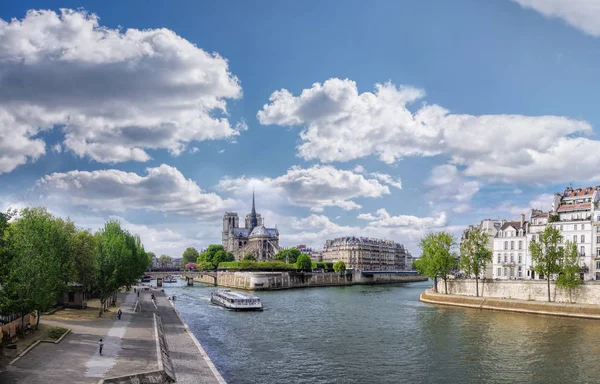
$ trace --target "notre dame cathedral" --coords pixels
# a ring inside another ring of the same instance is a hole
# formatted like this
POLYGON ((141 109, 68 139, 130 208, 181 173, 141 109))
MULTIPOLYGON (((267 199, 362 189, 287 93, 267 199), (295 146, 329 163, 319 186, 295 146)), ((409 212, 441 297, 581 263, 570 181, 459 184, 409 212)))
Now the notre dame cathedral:
POLYGON ((251 213, 247 214, 245 218, 245 226, 240 229, 238 214, 233 212, 226 212, 223 218, 222 244, 226 251, 230 252, 235 256, 237 260, 241 260, 247 254, 253 254, 257 261, 265 261, 272 260, 274 256, 279 250, 279 233, 277 228, 266 228, 263 224, 263 219, 261 215, 256 213, 255 204, 255 198, 253 193, 251 213))

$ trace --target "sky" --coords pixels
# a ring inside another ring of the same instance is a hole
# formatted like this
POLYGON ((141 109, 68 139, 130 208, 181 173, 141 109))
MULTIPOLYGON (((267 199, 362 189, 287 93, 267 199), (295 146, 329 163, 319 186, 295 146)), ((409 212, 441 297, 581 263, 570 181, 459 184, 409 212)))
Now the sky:
POLYGON ((326 239, 349 235, 385 238, 402 243, 417 257, 419 238, 432 231, 448 231, 458 236, 465 227, 486 218, 517 219, 532 208, 549 210, 552 194, 565 188, 600 184, 600 109, 596 106, 600 95, 600 2, 589 0, 481 0, 262 1, 90 2, 26 0, 0 3, 0 210, 42 205, 58 216, 71 218, 80 228, 96 230, 113 217, 142 239, 147 250, 179 258, 186 247, 202 249, 221 240, 223 213, 234 210, 243 218, 250 209, 253 190, 266 226, 279 228, 281 246, 305 244, 320 249, 326 239))

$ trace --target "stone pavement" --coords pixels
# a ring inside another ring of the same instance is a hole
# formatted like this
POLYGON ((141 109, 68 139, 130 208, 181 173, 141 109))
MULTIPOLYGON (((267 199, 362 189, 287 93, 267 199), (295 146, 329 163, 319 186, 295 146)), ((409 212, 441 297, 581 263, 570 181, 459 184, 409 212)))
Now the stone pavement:
POLYGON ((155 292, 157 308, 156 313, 160 315, 162 319, 167 338, 167 343, 170 351, 170 355, 176 375, 177 383, 194 384, 212 384, 225 383, 223 379, 219 375, 214 373, 206 359, 202 356, 201 351, 194 341, 165 295, 163 292, 155 292))
MULTIPOLYGON (((63 339, 59 344, 41 343, 23 357, 0 373, 0 383, 25 383, 29 384, 64 383, 74 384, 85 383, 97 383, 101 377, 119 376, 133 371, 138 372, 158 369, 156 352, 152 314, 133 314, 133 307, 137 298, 133 293, 119 294, 119 300, 125 302, 121 307, 123 315, 121 320, 100 319, 84 321, 55 321, 45 320, 43 316, 41 321, 50 325, 71 328, 72 332, 63 339), (105 342, 103 356, 99 356, 97 343, 101 337, 105 342)), ((148 301, 151 294, 147 293, 148 298, 142 297, 148 301)), ((116 316, 113 312, 109 316, 116 316)))

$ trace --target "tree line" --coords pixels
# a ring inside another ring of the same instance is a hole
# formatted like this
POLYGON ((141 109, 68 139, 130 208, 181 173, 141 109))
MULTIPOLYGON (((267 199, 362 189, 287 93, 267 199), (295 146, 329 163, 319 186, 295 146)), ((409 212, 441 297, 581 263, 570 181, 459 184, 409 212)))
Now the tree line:
MULTIPOLYGON (((414 261, 417 272, 434 280, 434 290, 437 290, 437 282, 440 277, 444 282, 444 290, 447 295, 447 281, 453 272, 459 270, 463 272, 466 277, 475 279, 476 296, 479 296, 479 281, 488 263, 492 262, 493 254, 489 246, 489 239, 488 234, 478 229, 470 229, 465 235, 457 250, 457 240, 448 232, 431 233, 420 239, 421 257, 414 261)), ((547 287, 548 301, 551 301, 550 281, 554 280, 557 287, 568 288, 571 294, 572 289, 581 283, 578 252, 576 244, 568 240, 563 243, 563 238, 559 230, 552 226, 548 226, 538 237, 538 241, 533 239, 529 246, 529 251, 532 257, 533 264, 532 268, 547 281, 547 287)))
POLYGON ((79 228, 70 220, 54 216, 42 207, 25 208, 20 211, 10 210, 4 213, 0 212, 0 315, 21 314, 22 318, 28 313, 36 312, 36 327, 38 326, 41 313, 57 304, 63 295, 77 284, 81 289, 100 299, 101 305, 99 316, 108 309, 109 299, 114 298, 120 287, 133 285, 149 266, 153 256, 145 250, 139 237, 122 228, 118 221, 110 220, 99 230, 95 232, 79 228))

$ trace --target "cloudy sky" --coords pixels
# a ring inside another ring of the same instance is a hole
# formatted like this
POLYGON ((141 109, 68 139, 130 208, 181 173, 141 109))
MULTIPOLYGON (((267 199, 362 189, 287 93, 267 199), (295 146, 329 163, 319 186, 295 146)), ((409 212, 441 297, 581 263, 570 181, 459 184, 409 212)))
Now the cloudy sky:
POLYGON ((549 209, 551 194, 570 184, 581 186, 600 184, 599 98, 600 94, 600 2, 585 0, 466 0, 344 1, 282 1, 68 2, 23 1, 0 5, 0 210, 40 204, 86 228, 97 229, 110 217, 116 217, 129 229, 141 235, 147 249, 177 257, 189 246, 201 248, 220 240, 223 212, 248 213, 253 189, 266 224, 280 228, 282 246, 305 244, 320 248, 325 239, 345 235, 383 237, 403 243, 418 256, 417 240, 428 231, 447 230, 454 233, 484 218, 514 218, 531 207, 549 209))

